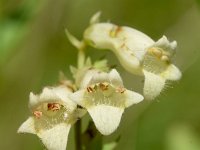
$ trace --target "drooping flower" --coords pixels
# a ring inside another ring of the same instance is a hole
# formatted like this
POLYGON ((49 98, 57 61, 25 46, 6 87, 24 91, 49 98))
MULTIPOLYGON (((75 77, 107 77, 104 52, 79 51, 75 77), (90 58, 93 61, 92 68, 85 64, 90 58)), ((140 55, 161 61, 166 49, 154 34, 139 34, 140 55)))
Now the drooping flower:
POLYGON ((146 99, 153 99, 158 96, 164 87, 167 79, 173 81, 181 79, 181 72, 176 66, 172 64, 172 59, 175 53, 175 50, 177 45, 176 41, 171 42, 164 36, 156 42, 149 37, 145 34, 135 29, 129 27, 123 26, 118 26, 111 23, 99 23, 98 21, 99 13, 98 13, 92 17, 90 26, 85 30, 84 35, 84 40, 90 45, 98 49, 108 49, 114 52, 122 66, 129 72, 134 74, 141 75, 145 76, 144 90, 144 95, 146 99))
POLYGON ((71 89, 68 88, 64 86, 60 86, 56 87, 45 87, 40 95, 35 95, 32 93, 30 93, 30 97, 29 106, 32 113, 32 115, 22 124, 18 130, 18 133, 29 133, 36 134, 41 140, 47 149, 52 150, 65 150, 67 145, 67 141, 70 128, 75 123, 79 116, 79 114, 76 103, 75 103, 68 98, 68 94, 72 93, 71 89))
POLYGON ((83 85, 84 88, 72 94, 71 94, 70 98, 74 101, 79 105, 85 108, 86 108, 93 120, 95 125, 100 132, 104 135, 108 135, 112 133, 116 130, 119 125, 121 118, 125 108, 137 103, 141 102, 143 100, 143 96, 135 92, 128 90, 124 88, 122 80, 120 76, 117 71, 114 69, 108 73, 98 71, 98 72, 90 74, 90 73, 87 75, 92 76, 89 81, 85 82, 84 81, 85 85, 83 85))

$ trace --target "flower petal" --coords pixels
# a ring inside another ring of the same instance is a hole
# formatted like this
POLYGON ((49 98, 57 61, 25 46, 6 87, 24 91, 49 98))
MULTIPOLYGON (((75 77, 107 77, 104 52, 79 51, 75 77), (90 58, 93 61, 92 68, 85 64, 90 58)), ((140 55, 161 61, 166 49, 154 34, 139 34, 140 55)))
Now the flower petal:
POLYGON ((116 69, 112 69, 109 73, 109 78, 112 85, 117 86, 123 86, 123 82, 119 74, 116 69))
POLYGON ((119 125, 122 115, 124 111, 124 109, 116 107, 104 105, 98 105, 96 106, 90 107, 87 109, 95 124, 95 125, 100 132, 104 135, 108 135, 112 133, 116 130, 119 125))
POLYGON ((98 49, 107 49, 111 50, 115 53, 119 60, 122 66, 128 71, 135 74, 140 74, 143 72, 140 68, 140 62, 143 58, 143 57, 146 52, 147 48, 154 44, 154 41, 149 37, 143 33, 139 31, 129 27, 118 26, 110 23, 96 23, 86 29, 84 35, 84 39, 89 42, 87 43, 90 45, 98 49))
POLYGON ((85 106, 84 103, 84 101, 85 89, 81 90, 80 90, 69 95, 69 98, 73 101, 79 105, 83 107, 85 106))
POLYGON ((161 38, 156 42, 154 43, 152 47, 158 47, 163 49, 164 51, 169 52, 170 55, 173 55, 175 52, 175 50, 177 46, 177 42, 175 41, 171 42, 166 38, 168 37, 164 36, 161 38))
POLYGON ((141 70, 141 65, 140 61, 136 56, 132 55, 132 53, 122 51, 120 52, 115 52, 114 50, 114 52, 116 55, 119 61, 123 68, 129 72, 134 74, 138 74, 140 75, 142 71, 141 70))
POLYGON ((36 134, 36 132, 34 126, 34 118, 33 117, 29 117, 19 128, 17 132, 20 133, 29 133, 36 134))
POLYGON ((89 84, 92 78, 95 74, 98 74, 96 73, 100 71, 99 70, 94 69, 86 71, 85 75, 81 78, 80 77, 81 81, 79 81, 80 83, 80 89, 86 88, 89 84))
POLYGON ((35 98, 34 98, 33 94, 30 94, 31 99, 29 100, 31 100, 29 104, 31 108, 34 108, 42 104, 42 103, 51 102, 57 102, 64 105, 65 106, 66 106, 69 111, 73 111, 76 107, 76 105, 73 101, 69 100, 68 96, 71 92, 72 94, 71 90, 63 86, 59 86, 57 87, 45 87, 42 92, 38 97, 37 95, 37 101, 35 96, 35 98), (35 99, 35 101, 34 103, 33 99, 35 99))
POLYGON ((85 30, 84 35, 84 39, 89 45, 99 49, 111 49, 109 50, 113 49, 115 44, 116 44, 116 41, 111 38, 110 35, 110 30, 111 32, 114 25, 110 23, 96 23, 98 24, 94 24, 90 26, 85 30))
POLYGON ((49 150, 64 150, 66 149, 68 137, 69 131, 71 127, 71 125, 64 123, 60 123, 62 124, 59 124, 50 129, 46 129, 42 131, 39 133, 38 134, 38 135, 41 139, 43 143, 46 147, 49 150))
POLYGON ((76 104, 72 101, 69 99, 69 94, 73 93, 72 92, 72 91, 65 87, 59 86, 54 88, 53 87, 52 92, 53 92, 59 97, 61 101, 64 101, 64 106, 66 106, 68 110, 72 111, 71 112, 75 109, 76 109, 76 104))
POLYGON ((147 35, 133 28, 125 26, 122 26, 121 28, 121 32, 118 33, 118 36, 122 38, 120 39, 123 39, 123 45, 121 45, 119 49, 121 54, 123 53, 127 53, 127 54, 131 52, 135 57, 141 61, 142 60, 145 53, 146 53, 146 49, 154 43, 154 41, 147 35))
POLYGON ((35 95, 35 94, 31 92, 29 96, 29 106, 30 108, 37 105, 38 101, 38 97, 39 99, 38 95, 35 95))
POLYGON ((165 79, 161 76, 155 74, 144 70, 143 72, 144 72, 145 79, 143 92, 144 94, 145 99, 150 100, 151 100, 158 96, 164 87, 165 85, 165 80, 167 79, 165 79))
POLYGON ((175 65, 171 64, 172 65, 169 65, 165 72, 164 72, 161 74, 165 79, 175 81, 180 79, 182 75, 180 71, 175 65))
POLYGON ((109 82, 110 84, 109 74, 105 72, 97 72, 95 73, 94 73, 88 85, 91 85, 104 82, 109 82))
POLYGON ((134 104, 136 104, 140 102, 144 99, 144 97, 138 93, 128 90, 127 89, 124 93, 126 96, 126 101, 125 106, 128 107, 134 104))

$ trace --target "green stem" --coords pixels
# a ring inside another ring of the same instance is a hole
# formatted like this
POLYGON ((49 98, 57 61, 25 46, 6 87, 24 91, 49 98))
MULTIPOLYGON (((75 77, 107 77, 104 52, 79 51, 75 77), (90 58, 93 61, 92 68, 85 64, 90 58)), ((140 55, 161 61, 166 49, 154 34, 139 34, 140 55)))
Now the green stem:
POLYGON ((85 60, 85 54, 83 49, 80 49, 78 52, 78 68, 82 68, 84 66, 85 60))
MULTIPOLYGON (((81 134, 82 136, 81 131, 81 120, 78 120, 75 125, 75 144, 76 150, 82 150, 82 147, 81 134)), ((78 56, 77 60, 78 58, 77 64, 79 70, 81 68, 84 67, 85 61, 85 54, 84 50, 85 48, 85 44, 86 43, 82 42, 78 50, 79 50, 78 52, 78 56)))
POLYGON ((82 150, 82 146, 81 135, 81 120, 78 120, 76 124, 75 125, 75 138, 76 150, 82 150))

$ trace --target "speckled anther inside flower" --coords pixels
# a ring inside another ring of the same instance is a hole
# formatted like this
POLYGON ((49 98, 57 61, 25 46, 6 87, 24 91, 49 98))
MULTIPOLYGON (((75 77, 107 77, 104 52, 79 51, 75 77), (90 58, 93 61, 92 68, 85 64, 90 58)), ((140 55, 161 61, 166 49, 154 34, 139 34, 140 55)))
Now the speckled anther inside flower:
POLYGON ((39 95, 34 95, 32 92, 30 95, 30 100, 29 104, 32 114, 32 116, 27 119, 20 127, 18 130, 19 133, 29 133, 36 134, 41 140, 48 150, 64 150, 66 149, 68 134, 72 124, 76 122, 78 116, 76 111, 77 105, 72 101, 68 98, 68 94, 72 93, 71 89, 68 88, 63 86, 58 86, 60 87, 44 88, 43 92, 39 95))
POLYGON ((177 45, 176 41, 171 42, 164 36, 157 41, 152 40, 149 36, 135 29, 129 27, 123 26, 118 26, 114 24, 110 23, 99 23, 93 19, 100 20, 96 17, 100 15, 96 13, 92 19, 93 20, 89 27, 85 30, 84 35, 84 40, 90 45, 98 49, 108 49, 114 52, 122 66, 131 73, 145 76, 144 91, 144 95, 146 99, 153 99, 160 94, 165 85, 166 80, 173 80, 173 81, 181 79, 181 72, 176 66, 172 64, 172 57, 174 56, 176 47, 177 45))
POLYGON ((107 135, 108 135, 115 131, 119 125, 121 118, 125 108, 137 103, 138 103, 143 100, 143 96, 139 94, 124 88, 121 78, 116 70, 113 69, 112 71, 108 73, 102 72, 97 72, 93 75, 91 79, 87 85, 86 88, 80 90, 72 94, 71 94, 70 98, 78 104, 85 108, 86 108, 93 120, 97 128, 102 134, 107 135))

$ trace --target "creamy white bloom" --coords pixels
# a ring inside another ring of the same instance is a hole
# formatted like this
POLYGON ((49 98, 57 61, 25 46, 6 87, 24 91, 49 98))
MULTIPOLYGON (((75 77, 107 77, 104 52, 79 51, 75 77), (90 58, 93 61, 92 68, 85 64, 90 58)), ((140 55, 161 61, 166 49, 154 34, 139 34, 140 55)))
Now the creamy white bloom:
POLYGON ((91 70, 87 75, 90 77, 85 77, 86 81, 87 80, 83 86, 84 88, 72 94, 71 94, 70 98, 78 104, 83 107, 86 108, 93 120, 98 130, 104 135, 108 135, 112 133, 116 130, 119 125, 121 118, 125 108, 137 103, 138 103, 143 100, 143 96, 135 92, 128 90, 124 88, 122 80, 118 72, 114 69, 108 73, 97 71, 95 74, 95 71, 91 72, 91 70))
POLYGON ((47 149, 52 150, 65 150, 67 145, 68 134, 72 124, 76 122, 77 118, 79 117, 76 103, 75 103, 68 98, 68 95, 73 92, 68 88, 64 86, 60 86, 56 87, 52 87, 44 88, 41 94, 39 95, 35 95, 32 93, 30 93, 30 97, 29 106, 32 113, 32 115, 22 124, 18 130, 18 133, 29 133, 36 134, 41 140, 47 149))
POLYGON ((98 14, 91 19, 93 20, 90 26, 85 30, 84 34, 84 38, 87 43, 92 46, 99 49, 107 49, 111 50, 115 53, 121 64, 128 72, 139 75, 145 75, 144 94, 146 99, 153 99, 158 96, 164 87, 166 80, 179 80, 181 77, 181 73, 177 67, 173 65, 171 60, 175 53, 175 49, 177 45, 176 41, 170 42, 168 40, 165 36, 161 38, 156 42, 149 37, 145 34, 135 29, 129 27, 123 26, 118 26, 111 23, 99 23, 93 19, 99 20, 97 18, 98 14))

